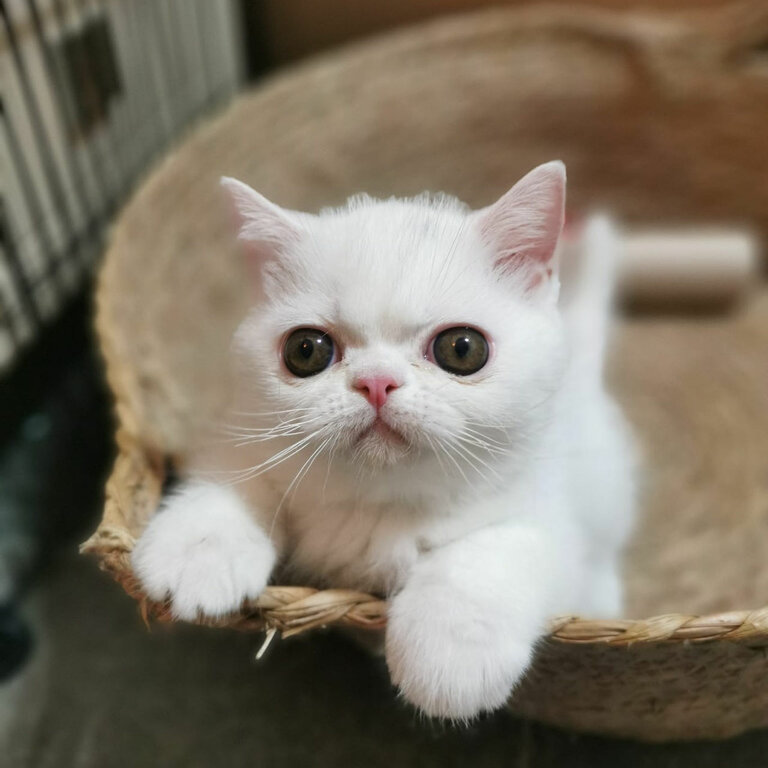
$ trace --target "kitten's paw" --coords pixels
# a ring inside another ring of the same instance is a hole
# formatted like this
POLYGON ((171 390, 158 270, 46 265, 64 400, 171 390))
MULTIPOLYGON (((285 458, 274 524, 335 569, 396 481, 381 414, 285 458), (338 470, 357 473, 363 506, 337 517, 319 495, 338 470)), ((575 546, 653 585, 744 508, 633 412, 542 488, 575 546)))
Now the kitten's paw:
POLYGON ((422 591, 407 588, 391 601, 386 636, 386 657, 392 681, 398 686, 403 697, 427 715, 458 721, 467 721, 483 712, 495 710, 504 705, 512 690, 527 669, 532 655, 532 644, 521 642, 494 622, 494 618, 478 608, 459 601, 447 588, 434 588, 422 591))
POLYGON ((245 598, 256 598, 265 587, 276 559, 274 546, 267 536, 249 516, 243 503, 231 489, 211 484, 196 483, 187 485, 170 497, 150 522, 136 545, 132 555, 133 568, 148 596, 158 601, 170 596, 173 616, 190 621, 200 614, 212 617, 222 616, 239 608, 245 598))

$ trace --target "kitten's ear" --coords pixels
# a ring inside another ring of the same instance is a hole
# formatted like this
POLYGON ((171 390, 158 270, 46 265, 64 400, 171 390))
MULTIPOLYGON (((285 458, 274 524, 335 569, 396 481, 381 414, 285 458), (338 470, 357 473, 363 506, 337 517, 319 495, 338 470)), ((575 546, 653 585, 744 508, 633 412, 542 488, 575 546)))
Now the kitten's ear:
POLYGON ((475 225, 484 241, 493 248, 495 269, 523 280, 526 290, 530 291, 551 283, 556 297, 557 284, 555 250, 563 226, 566 176, 564 163, 553 161, 537 167, 524 177, 494 204, 473 214, 475 225))
POLYGON ((301 227, 296 213, 282 209, 244 183, 229 177, 222 177, 220 182, 229 197, 234 212, 238 239, 246 245, 247 251, 257 262, 256 266, 260 266, 262 262, 275 258, 287 245, 299 239, 301 232, 301 227))

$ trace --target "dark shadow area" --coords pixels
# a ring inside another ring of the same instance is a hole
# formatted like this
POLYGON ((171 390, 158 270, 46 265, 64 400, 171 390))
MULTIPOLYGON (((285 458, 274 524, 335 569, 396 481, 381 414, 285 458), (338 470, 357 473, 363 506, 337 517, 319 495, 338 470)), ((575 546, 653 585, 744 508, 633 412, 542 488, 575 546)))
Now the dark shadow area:
POLYGON ((34 637, 17 609, 27 590, 37 578, 50 576, 47 570, 61 547, 70 545, 96 524, 100 510, 104 480, 113 453, 109 402, 99 361, 93 349, 90 326, 90 297, 85 294, 67 308, 63 316, 21 360, 11 375, 0 382, 0 593, 0 680, 9 677, 25 660, 34 637))

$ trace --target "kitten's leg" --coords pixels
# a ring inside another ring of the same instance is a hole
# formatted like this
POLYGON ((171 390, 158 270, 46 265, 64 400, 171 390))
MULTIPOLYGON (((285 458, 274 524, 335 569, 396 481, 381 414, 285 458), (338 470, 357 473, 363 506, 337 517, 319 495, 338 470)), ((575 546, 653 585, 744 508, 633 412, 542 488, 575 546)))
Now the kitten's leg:
POLYGON ((555 609, 557 593, 569 590, 563 555, 543 531, 533 527, 493 526, 425 554, 415 566, 402 591, 391 598, 386 639, 386 656, 391 676, 405 698, 428 715, 462 721, 502 706, 530 663, 534 644, 545 630, 547 619, 555 609))
POLYGON ((276 558, 275 547, 266 534, 252 519, 244 503, 231 488, 210 483, 189 482, 168 497, 148 525, 137 543, 132 555, 133 568, 148 596, 157 601, 170 596, 173 615, 189 621, 199 614, 215 617, 237 610, 245 598, 256 598, 266 585, 276 558))

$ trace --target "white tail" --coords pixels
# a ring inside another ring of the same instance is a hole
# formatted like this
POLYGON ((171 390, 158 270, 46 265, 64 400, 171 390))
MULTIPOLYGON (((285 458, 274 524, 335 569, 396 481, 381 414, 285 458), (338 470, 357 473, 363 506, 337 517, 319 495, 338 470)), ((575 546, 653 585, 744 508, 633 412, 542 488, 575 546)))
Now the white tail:
POLYGON ((562 263, 562 310, 572 343, 574 368, 589 378, 602 376, 604 354, 610 326, 620 251, 620 238, 613 221, 605 215, 596 215, 589 218, 577 237, 573 239, 564 238, 559 249, 562 263))

